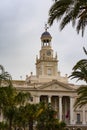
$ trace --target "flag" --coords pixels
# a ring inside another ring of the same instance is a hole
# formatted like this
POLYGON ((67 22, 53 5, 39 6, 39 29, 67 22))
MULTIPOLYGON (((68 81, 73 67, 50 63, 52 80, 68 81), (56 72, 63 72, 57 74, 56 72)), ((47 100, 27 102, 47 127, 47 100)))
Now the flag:
POLYGON ((69 118, 70 112, 68 109, 66 116, 66 118, 69 118))

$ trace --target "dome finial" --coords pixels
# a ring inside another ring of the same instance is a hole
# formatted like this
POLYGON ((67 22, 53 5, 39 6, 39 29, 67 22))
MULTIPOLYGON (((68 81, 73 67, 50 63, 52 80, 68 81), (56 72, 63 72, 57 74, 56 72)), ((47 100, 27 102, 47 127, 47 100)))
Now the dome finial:
POLYGON ((47 30, 49 27, 48 28, 47 24, 45 24, 45 31, 47 31, 47 30))
POLYGON ((46 30, 44 31, 46 32, 42 33, 41 38, 42 43, 50 43, 52 38, 50 34, 47 30, 49 28, 46 23, 44 29, 46 30))

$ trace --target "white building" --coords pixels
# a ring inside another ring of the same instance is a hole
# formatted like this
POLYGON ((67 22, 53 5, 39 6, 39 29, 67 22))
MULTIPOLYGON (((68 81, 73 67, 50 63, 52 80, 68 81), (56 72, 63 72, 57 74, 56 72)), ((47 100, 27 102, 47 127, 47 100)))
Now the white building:
POLYGON ((68 83, 68 78, 66 74, 64 77, 61 76, 59 71, 58 68, 58 58, 56 53, 54 57, 54 52, 52 48, 51 42, 52 38, 50 34, 47 30, 47 28, 46 28, 44 33, 41 36, 41 49, 39 52, 39 56, 36 57, 36 75, 33 75, 32 71, 30 76, 27 75, 26 77, 26 81, 13 81, 14 86, 19 90, 24 91, 29 91, 31 94, 33 98, 31 102, 34 103, 38 103, 42 101, 48 102, 51 103, 54 108, 57 112, 57 118, 66 122, 67 124, 67 130, 71 129, 82 130, 82 129, 86 130, 87 128, 87 108, 85 107, 80 109, 74 110, 74 109, 73 105, 77 96, 76 89, 80 86, 77 86, 73 84, 68 83))

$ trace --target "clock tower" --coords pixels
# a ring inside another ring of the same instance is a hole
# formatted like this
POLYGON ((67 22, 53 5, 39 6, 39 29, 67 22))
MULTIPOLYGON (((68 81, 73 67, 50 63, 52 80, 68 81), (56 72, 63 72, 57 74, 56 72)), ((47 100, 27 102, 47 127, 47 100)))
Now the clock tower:
POLYGON ((57 53, 54 58, 53 51, 51 44, 52 37, 48 31, 47 30, 47 26, 45 26, 45 31, 46 32, 42 33, 41 38, 41 50, 39 52, 39 59, 37 55, 36 60, 36 76, 39 77, 52 78, 53 76, 54 80, 58 73, 57 70, 57 64, 58 62, 57 57, 57 53))
POLYGON ((26 82, 31 84, 35 83, 33 84, 38 84, 38 83, 40 84, 49 82, 53 80, 56 80, 62 82, 66 82, 67 84, 68 80, 67 75, 63 76, 61 76, 60 72, 58 70, 58 65, 57 52, 54 56, 54 53, 51 42, 52 41, 52 37, 50 33, 46 30, 48 29, 47 25, 45 25, 45 30, 42 34, 40 38, 41 40, 41 48, 39 52, 39 56, 36 56, 36 76, 35 74, 34 76, 32 71, 31 74, 28 76, 27 74, 26 78, 26 82))

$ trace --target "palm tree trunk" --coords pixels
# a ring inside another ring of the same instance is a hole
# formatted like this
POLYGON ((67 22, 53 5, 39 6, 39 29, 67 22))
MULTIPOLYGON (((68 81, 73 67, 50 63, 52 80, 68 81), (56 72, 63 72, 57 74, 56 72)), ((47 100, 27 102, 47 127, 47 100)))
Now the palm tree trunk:
POLYGON ((26 130, 26 126, 24 124, 23 129, 26 130))
POLYGON ((10 119, 9 122, 9 130, 12 130, 12 119, 10 119))
POLYGON ((0 81, 0 87, 1 85, 1 79, 0 81))
POLYGON ((33 120, 31 118, 29 121, 29 130, 33 130, 33 120))

